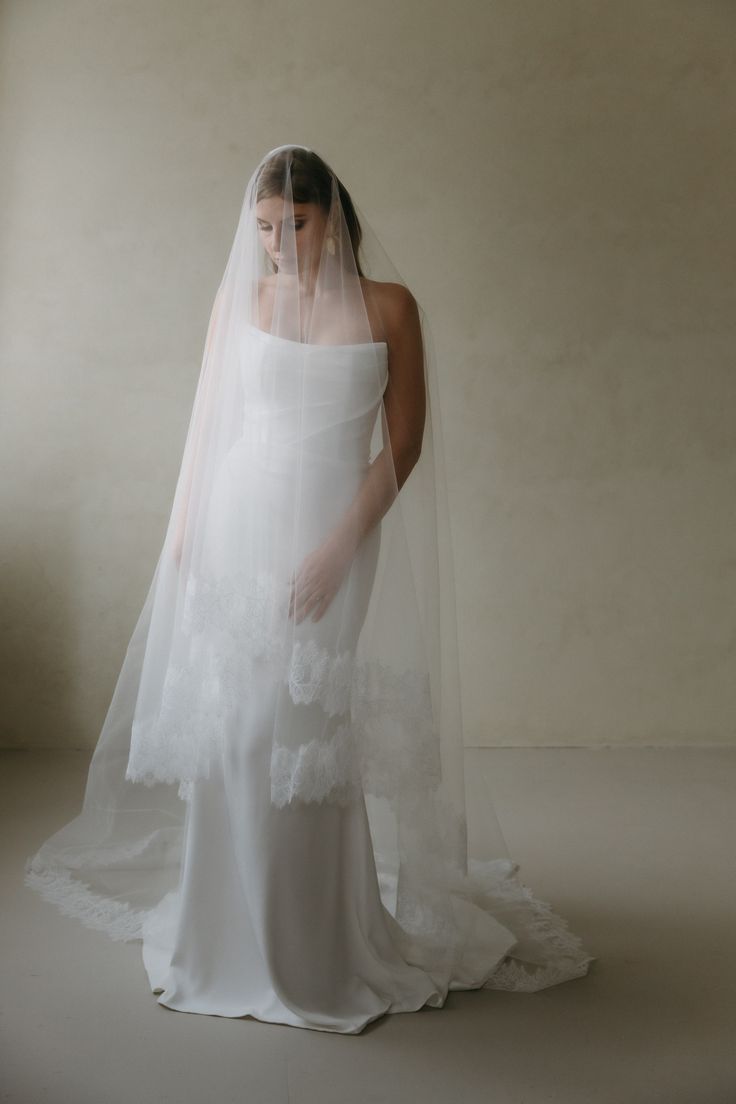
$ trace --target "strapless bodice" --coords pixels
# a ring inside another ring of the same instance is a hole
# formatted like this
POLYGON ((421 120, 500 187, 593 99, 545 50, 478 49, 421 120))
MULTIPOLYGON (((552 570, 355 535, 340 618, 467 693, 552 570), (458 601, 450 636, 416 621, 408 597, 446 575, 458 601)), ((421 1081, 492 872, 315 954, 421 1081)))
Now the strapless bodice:
MULTIPOLYGON (((219 465, 207 509, 207 570, 213 578, 258 578, 263 573, 285 579, 296 562, 321 543, 352 503, 372 459, 383 448, 382 398, 388 379, 388 351, 385 342, 344 345, 309 345, 274 336, 250 327, 239 336, 239 390, 238 433, 219 465)), ((376 527, 370 539, 363 540, 363 557, 373 557, 380 527, 376 527)))
POLYGON ((252 460, 260 470, 287 477, 296 473, 317 480, 329 475, 332 468, 363 470, 370 464, 371 441, 388 378, 388 352, 385 342, 365 342, 358 344, 309 344, 278 337, 248 325, 239 342, 239 375, 242 397, 242 433, 234 447, 239 456, 252 460))
POLYGON ((243 332, 240 347, 240 364, 243 404, 242 436, 255 445, 260 443, 270 448, 302 444, 307 453, 350 463, 365 464, 377 410, 388 380, 387 344, 376 342, 340 345, 307 344, 275 336, 250 325, 243 332))

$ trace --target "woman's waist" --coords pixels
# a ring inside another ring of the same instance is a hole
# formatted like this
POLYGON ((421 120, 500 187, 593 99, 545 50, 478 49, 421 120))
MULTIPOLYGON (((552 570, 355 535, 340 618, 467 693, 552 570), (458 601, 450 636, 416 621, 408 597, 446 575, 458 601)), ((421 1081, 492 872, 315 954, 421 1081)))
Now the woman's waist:
POLYGON ((257 426, 245 425, 241 434, 233 443, 229 452, 259 464, 276 463, 280 466, 297 464, 310 467, 363 466, 369 461, 371 435, 367 433, 347 433, 343 431, 326 431, 316 434, 296 436, 265 431, 257 426))

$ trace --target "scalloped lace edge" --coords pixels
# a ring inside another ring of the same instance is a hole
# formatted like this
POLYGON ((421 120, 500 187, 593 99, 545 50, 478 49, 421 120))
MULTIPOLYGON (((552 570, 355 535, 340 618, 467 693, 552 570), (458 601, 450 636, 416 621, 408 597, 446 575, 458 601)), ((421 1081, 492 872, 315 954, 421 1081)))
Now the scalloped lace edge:
MULTIPOLYGON (((512 948, 479 988, 519 992, 534 992, 585 975, 596 956, 583 951, 581 938, 569 930, 568 921, 553 911, 549 903, 538 898, 517 878, 518 864, 514 864, 503 884, 494 886, 494 894, 503 886, 506 891, 503 895, 507 902, 521 904, 532 914, 520 921, 525 933, 559 952, 559 957, 543 965, 530 964, 514 957, 512 948)), ((143 939, 145 926, 155 912, 155 908, 135 910, 128 905, 93 892, 88 885, 73 878, 65 871, 51 870, 40 871, 25 869, 24 883, 67 916, 77 919, 88 928, 104 932, 113 940, 126 942, 143 939)), ((449 989, 455 988, 450 977, 449 989)))
POLYGON ((143 938, 143 924, 153 910, 137 910, 124 903, 94 893, 87 884, 73 878, 66 871, 48 870, 25 870, 24 884, 40 894, 43 899, 54 905, 66 916, 78 919, 88 928, 104 932, 115 941, 129 941, 143 938))
MULTIPOLYGON (((512 948, 481 987, 519 992, 535 992, 553 985, 586 975, 590 965, 597 957, 584 950, 582 938, 570 930, 568 920, 553 910, 550 903, 536 896, 518 877, 519 863, 512 862, 507 875, 501 883, 493 885, 493 895, 511 906, 520 906, 519 912, 514 912, 513 918, 520 920, 521 935, 555 950, 557 957, 545 964, 531 964, 515 957, 512 948)), ((470 859, 469 864, 472 878, 482 878, 484 863, 470 859)))
MULTIPOLYGON (((377 660, 361 662, 348 652, 335 656, 311 641, 295 645, 288 668, 280 677, 295 705, 321 705, 328 720, 323 737, 292 746, 280 742, 275 731, 271 761, 271 799, 278 808, 298 796, 301 800, 344 802, 351 800, 360 784, 367 793, 389 798, 400 793, 424 794, 437 788, 442 777, 440 739, 433 721, 428 675, 415 671, 397 672, 377 660)), ((166 708, 153 727, 133 722, 133 744, 124 777, 150 787, 159 782, 180 783, 178 794, 184 800, 190 799, 193 782, 208 778, 213 757, 223 754, 231 701, 228 684, 209 683, 206 714, 188 699, 186 669, 170 668, 167 678, 168 700, 178 704, 166 708)))

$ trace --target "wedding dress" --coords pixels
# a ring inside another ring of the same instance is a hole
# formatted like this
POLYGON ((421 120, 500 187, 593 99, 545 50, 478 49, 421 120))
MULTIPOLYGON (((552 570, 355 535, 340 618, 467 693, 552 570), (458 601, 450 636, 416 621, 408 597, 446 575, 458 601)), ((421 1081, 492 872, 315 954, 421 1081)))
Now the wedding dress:
MULTIPOLYGON (((461 726, 451 663, 452 627, 438 615, 453 609, 438 531, 437 442, 428 421, 421 460, 382 518, 360 541, 323 617, 290 617, 295 568, 343 522, 367 478, 376 447, 387 440, 386 398, 390 377, 389 344, 369 325, 340 192, 334 177, 327 246, 321 245, 317 294, 310 304, 311 339, 304 340, 305 302, 284 267, 268 313, 252 307, 265 286, 262 263, 254 232, 255 185, 253 181, 211 329, 168 533, 90 767, 82 813, 48 840, 26 864, 26 883, 69 914, 117 939, 141 941, 144 968, 159 1003, 175 1010, 260 1020, 352 1034, 383 1014, 442 1005, 451 989, 488 988, 531 991, 585 974, 592 959, 564 921, 519 882, 490 808, 485 810, 491 832, 481 856, 468 852, 461 726), (184 499, 187 519, 180 558, 172 553, 184 499)), ((286 154, 286 178, 278 189, 295 231, 298 201, 290 197, 295 147, 280 147, 264 160, 286 154)), ((431 407, 434 378, 426 376, 431 407)))

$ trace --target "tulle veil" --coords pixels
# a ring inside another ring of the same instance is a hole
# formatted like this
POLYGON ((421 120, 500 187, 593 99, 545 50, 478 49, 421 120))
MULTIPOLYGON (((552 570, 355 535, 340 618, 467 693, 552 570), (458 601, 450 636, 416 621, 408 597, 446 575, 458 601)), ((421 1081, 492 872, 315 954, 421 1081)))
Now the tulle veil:
POLYGON ((289 144, 268 151, 249 179, 230 255, 212 307, 198 382, 164 542, 91 760, 81 812, 43 843, 25 865, 25 883, 67 913, 119 940, 139 940, 148 915, 178 883, 188 802, 195 787, 238 734, 239 706, 257 698, 266 679, 279 686, 277 706, 263 722, 271 727, 271 802, 280 807, 292 802, 348 802, 359 790, 365 795, 381 896, 398 925, 412 960, 460 983, 479 914, 493 918, 507 934, 504 958, 487 964, 487 988, 533 991, 585 973, 592 959, 562 918, 521 883, 493 808, 491 789, 481 785, 474 803, 480 822, 470 851, 466 799, 476 780, 465 773, 454 577, 435 352, 429 322, 339 178, 307 147, 289 144), (394 340, 389 303, 417 313, 422 353, 409 362, 394 340), (423 399, 421 446, 406 475, 403 426, 411 424, 400 379, 423 399), (310 615, 324 600, 316 551, 345 568, 339 585, 319 619, 310 615), (221 473, 236 464, 245 493, 231 502, 221 473), (366 511, 379 519, 367 533, 361 527, 366 511), (319 215, 316 223, 302 220, 305 206, 319 215))

